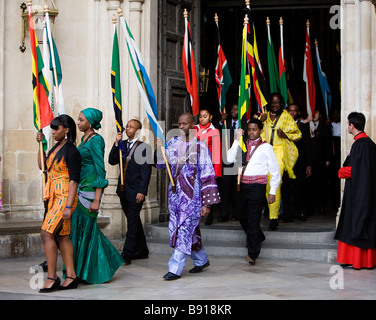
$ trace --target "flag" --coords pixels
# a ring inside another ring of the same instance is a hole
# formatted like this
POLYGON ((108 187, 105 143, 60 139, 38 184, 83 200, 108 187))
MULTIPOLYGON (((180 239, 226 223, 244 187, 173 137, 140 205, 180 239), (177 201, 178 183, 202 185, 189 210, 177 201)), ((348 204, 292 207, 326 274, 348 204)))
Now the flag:
POLYGON ((198 90, 197 73, 196 69, 194 56, 191 39, 190 25, 186 16, 185 18, 185 33, 183 45, 182 56, 182 61, 185 79, 186 87, 189 94, 189 106, 194 117, 199 113, 199 99, 198 90))
POLYGON ((167 146, 163 131, 161 127, 158 122, 158 113, 156 100, 154 92, 149 78, 147 73, 139 50, 135 40, 126 22, 124 17, 121 16, 120 19, 125 35, 127 43, 128 50, 135 74, 137 78, 137 83, 141 98, 143 104, 149 120, 153 131, 157 138, 162 139, 165 147, 167 146))
MULTIPOLYGON (((49 88, 50 88, 50 84, 53 82, 52 73, 50 69, 50 57, 47 36, 47 31, 45 27, 43 30, 43 40, 42 55, 43 59, 44 67, 42 71, 46 82, 49 88)), ((50 142, 52 134, 52 129, 48 126, 42 129, 44 135, 47 142, 47 149, 50 149, 50 142)), ((54 103, 53 90, 49 90, 48 96, 48 100, 52 111, 53 114, 54 112, 54 103)))
POLYGON ((318 76, 320 84, 322 94, 326 112, 327 116, 327 118, 329 118, 329 114, 331 107, 332 98, 332 94, 330 89, 326 75, 322 70, 321 64, 320 53, 319 55, 318 43, 316 39, 315 43, 316 49, 316 56, 317 64, 318 76))
MULTIPOLYGON (((248 45, 247 36, 247 29, 248 25, 246 23, 243 30, 242 45, 241 71, 239 91, 239 95, 238 106, 239 109, 238 114, 239 119, 238 124, 239 122, 239 128, 241 128, 241 121, 244 115, 248 112, 249 108, 249 88, 251 83, 250 76, 247 71, 248 70, 247 65, 247 49, 248 45)), ((246 151, 246 147, 244 142, 241 137, 239 144, 242 148, 245 153, 246 151)))
POLYGON ((115 24, 114 28, 114 32, 113 47, 112 57, 111 78, 111 82, 113 101, 113 105, 114 109, 117 132, 123 132, 124 130, 122 116, 122 99, 121 92, 120 69, 119 45, 118 41, 117 28, 115 24))
MULTIPOLYGON (((45 80, 42 71, 44 67, 43 60, 39 47, 34 27, 32 11, 31 6, 29 6, 29 30, 31 46, 32 60, 32 73, 33 95, 33 120, 35 128, 39 131, 48 126, 49 126, 54 117, 48 99, 49 90, 48 85, 45 80)), ((45 148, 46 146, 45 142, 44 144, 45 148)))
POLYGON ((280 28, 281 44, 279 52, 279 73, 280 91, 283 98, 286 106, 288 105, 289 97, 287 84, 286 71, 284 55, 284 48, 283 27, 283 21, 281 17, 280 22, 280 28))
POLYGON ((269 73, 270 91, 270 92, 274 93, 275 92, 279 92, 279 82, 278 71, 277 62, 275 57, 275 53, 270 31, 270 21, 268 17, 267 22, 267 28, 268 36, 267 49, 268 69, 269 73))
POLYGON ((252 76, 252 80, 255 97, 259 107, 259 111, 263 113, 264 112, 264 108, 267 104, 267 91, 264 77, 258 52, 258 49, 254 24, 249 6, 247 6, 248 15, 249 23, 246 27, 247 27, 247 55, 251 68, 252 76))
POLYGON ((307 109, 307 113, 309 116, 313 116, 315 111, 316 97, 316 93, 314 81, 313 67, 311 50, 310 37, 309 27, 309 23, 307 23, 306 38, 305 50, 304 63, 304 68, 303 79, 306 84, 306 89, 307 109))
POLYGON ((48 12, 46 12, 45 16, 46 25, 46 29, 49 47, 50 59, 50 69, 53 73, 54 94, 57 107, 58 115, 65 114, 65 106, 63 94, 62 83, 62 70, 59 55, 57 49, 56 44, 52 35, 49 16, 48 12))
POLYGON ((216 23, 217 29, 216 36, 218 52, 217 64, 215 69, 216 81, 218 99, 220 108, 220 112, 223 113, 226 106, 226 94, 228 90, 232 83, 232 79, 229 68, 228 63, 222 48, 220 41, 219 25, 217 19, 216 15, 216 23))

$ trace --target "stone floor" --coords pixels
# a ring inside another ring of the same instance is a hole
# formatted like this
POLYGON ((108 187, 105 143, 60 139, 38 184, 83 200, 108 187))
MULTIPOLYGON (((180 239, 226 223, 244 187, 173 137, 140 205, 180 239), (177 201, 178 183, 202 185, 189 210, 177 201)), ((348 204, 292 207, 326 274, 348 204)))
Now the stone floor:
MULTIPOLYGON (((117 272, 112 280, 107 283, 98 285, 80 284, 77 290, 59 291, 48 294, 41 294, 33 287, 37 282, 44 284, 40 276, 47 277, 44 273, 35 274, 31 267, 41 262, 43 257, 4 259, 0 260, 0 300, 72 300, 143 300, 145 304, 154 301, 205 300, 233 300, 348 300, 367 300, 376 298, 376 270, 363 270, 343 269, 336 264, 265 260, 260 258, 255 266, 249 265, 245 260, 238 258, 210 258, 211 266, 199 274, 189 274, 188 270, 192 267, 192 261, 188 261, 181 279, 168 282, 161 278, 167 271, 167 264, 170 252, 163 256, 151 256, 146 260, 133 261, 131 265, 123 265, 117 272)), ((59 272, 61 276, 61 260, 59 259, 59 272)))

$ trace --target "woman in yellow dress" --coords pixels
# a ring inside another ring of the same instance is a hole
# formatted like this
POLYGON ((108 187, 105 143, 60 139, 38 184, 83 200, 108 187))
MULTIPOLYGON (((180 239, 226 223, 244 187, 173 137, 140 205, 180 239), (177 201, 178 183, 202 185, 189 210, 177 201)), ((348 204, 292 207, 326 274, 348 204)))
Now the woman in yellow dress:
MULTIPOLYGON (((267 112, 261 115, 260 118, 264 125, 264 129, 261 136, 263 141, 270 143, 273 147, 274 152, 278 161, 281 177, 282 178, 285 171, 286 171, 291 179, 295 179, 296 177, 293 170, 298 157, 298 151, 294 142, 301 140, 302 135, 295 121, 287 111, 283 109, 284 103, 283 97, 278 93, 274 93, 271 95, 271 99, 267 107, 267 112)), ((277 229, 281 197, 281 192, 282 180, 277 190, 276 200, 273 204, 269 204, 269 211, 270 223, 269 230, 273 231, 277 229)), ((270 188, 270 175, 268 175, 267 192, 268 195, 270 188)))
MULTIPOLYGON (((70 238, 71 222, 70 218, 77 204, 77 192, 81 166, 81 157, 75 145, 76 139, 76 126, 74 120, 70 117, 66 115, 61 115, 53 120, 50 125, 53 138, 57 142, 48 154, 45 164, 47 179, 44 195, 44 200, 48 202, 48 209, 42 227, 41 236, 48 266, 48 278, 40 292, 44 293, 53 291, 59 289, 70 289, 77 288, 78 282, 75 271, 73 261, 73 247, 70 238), (56 269, 58 250, 60 250, 65 267, 67 271, 67 277, 64 283, 60 286, 60 278, 57 276, 56 269)), ((44 137, 42 133, 37 133, 37 142, 43 141, 44 137)), ((38 156, 38 164, 40 169, 42 169, 42 164, 41 155, 39 151, 38 156)))

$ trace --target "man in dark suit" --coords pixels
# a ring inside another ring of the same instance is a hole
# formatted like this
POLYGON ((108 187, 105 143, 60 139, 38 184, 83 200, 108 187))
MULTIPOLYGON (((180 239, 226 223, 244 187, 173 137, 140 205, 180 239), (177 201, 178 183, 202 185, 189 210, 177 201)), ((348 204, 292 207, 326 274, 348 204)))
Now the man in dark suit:
POLYGON ((224 222, 229 220, 231 211, 232 215, 231 220, 239 220, 238 213, 239 211, 237 207, 240 201, 239 200, 240 193, 236 191, 238 171, 235 165, 227 162, 227 153, 233 144, 236 133, 239 128, 246 128, 247 125, 246 120, 242 120, 239 127, 238 112, 238 104, 233 104, 231 108, 229 118, 227 114, 223 114, 219 124, 215 127, 221 132, 222 144, 222 153, 223 165, 222 163, 223 172, 222 177, 219 179, 218 184, 222 201, 220 205, 220 211, 218 219, 219 222, 224 222), (225 134, 225 130, 227 130, 227 135, 225 134), (227 137, 227 143, 225 142, 227 137))
POLYGON ((151 175, 152 165, 152 152, 149 145, 138 140, 137 136, 142 127, 141 121, 136 120, 130 120, 127 124, 125 131, 129 139, 122 142, 122 133, 118 133, 114 144, 109 155, 109 165, 118 165, 120 161, 119 145, 123 145, 124 152, 122 152, 123 162, 124 182, 124 186, 122 186, 120 174, 116 193, 120 199, 121 205, 127 219, 128 228, 122 254, 125 264, 130 264, 131 260, 148 258, 149 252, 146 241, 143 227, 140 217, 140 212, 147 193, 151 175))
POLYGON ((315 206, 316 202, 319 207, 320 213, 325 213, 327 200, 328 178, 328 170, 332 156, 331 130, 328 124, 326 124, 321 114, 320 110, 316 109, 313 118, 314 129, 312 136, 312 179, 313 188, 311 195, 313 202, 311 206, 310 205, 312 211, 315 206))
POLYGON ((282 195, 283 211, 282 220, 286 222, 292 221, 295 215, 302 221, 306 221, 307 217, 307 206, 308 192, 307 187, 308 179, 312 173, 312 149, 310 128, 309 123, 305 123, 299 120, 300 116, 300 111, 299 106, 295 104, 292 104, 288 106, 288 111, 297 124, 302 134, 302 139, 294 143, 299 151, 299 156, 294 167, 294 172, 296 176, 296 179, 291 179, 285 174, 283 178, 282 191, 282 195))

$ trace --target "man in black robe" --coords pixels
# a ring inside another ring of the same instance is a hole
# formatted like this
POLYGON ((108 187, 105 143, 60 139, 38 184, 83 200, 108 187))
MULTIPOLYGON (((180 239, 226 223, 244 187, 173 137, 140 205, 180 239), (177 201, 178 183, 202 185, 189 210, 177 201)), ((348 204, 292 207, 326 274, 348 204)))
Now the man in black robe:
POLYGON ((348 117, 348 132, 354 136, 355 141, 351 149, 350 153, 343 166, 339 171, 339 177, 346 179, 341 213, 335 239, 339 240, 337 256, 337 262, 351 266, 356 269, 365 268, 373 268, 376 264, 376 145, 364 132, 366 120, 362 113, 353 112, 348 117))

